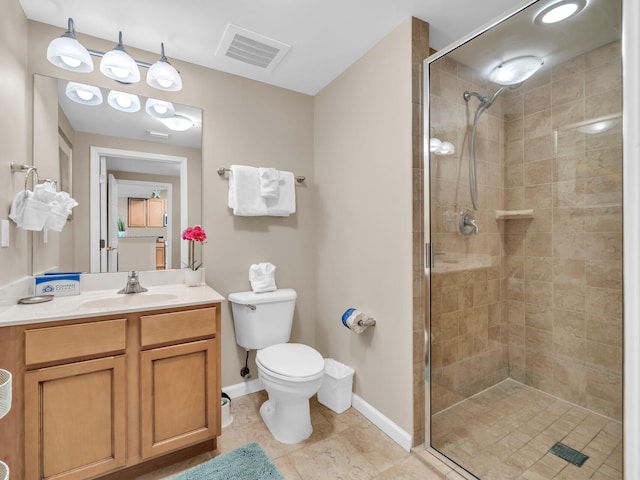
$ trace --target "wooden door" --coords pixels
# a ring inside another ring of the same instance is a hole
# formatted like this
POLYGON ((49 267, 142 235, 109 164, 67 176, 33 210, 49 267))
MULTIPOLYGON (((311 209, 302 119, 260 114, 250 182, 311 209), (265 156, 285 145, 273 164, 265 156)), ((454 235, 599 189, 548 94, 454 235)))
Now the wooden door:
POLYGON ((141 446, 143 459, 168 452, 185 446, 212 438, 220 433, 220 392, 219 379, 216 375, 216 339, 211 339, 149 350, 141 352, 141 446))
POLYGON ((125 356, 117 356, 46 368, 25 373, 25 480, 36 480, 52 478, 63 480, 79 480, 95 476, 125 465, 126 418, 125 413, 125 356))

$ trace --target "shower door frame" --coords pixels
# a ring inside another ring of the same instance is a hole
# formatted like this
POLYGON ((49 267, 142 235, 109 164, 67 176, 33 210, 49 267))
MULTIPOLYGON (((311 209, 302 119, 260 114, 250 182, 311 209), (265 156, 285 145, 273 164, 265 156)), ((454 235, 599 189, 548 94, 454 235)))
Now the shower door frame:
MULTIPOLYGON (((640 165, 640 84, 640 3, 636 0, 622 0, 622 64, 623 106, 622 110, 623 132, 623 245, 640 245, 640 165)), ((623 341, 623 444, 625 452, 640 452, 640 370, 640 247, 623 249, 623 292, 624 296, 623 341)), ((464 37, 425 59, 423 63, 423 134, 425 139, 429 139, 429 64, 435 61, 539 1, 527 0, 516 8, 505 13, 464 37)), ((425 299, 425 333, 427 352, 424 376, 427 380, 425 387, 425 449, 430 453, 454 469, 466 478, 477 478, 431 446, 431 383, 428 370, 431 364, 430 306, 431 300, 428 295, 425 299)), ((430 215, 430 164, 424 163, 424 236, 426 244, 424 259, 425 284, 430 286, 431 280, 430 266, 432 262, 430 215)), ((624 457, 625 478, 640 478, 640 457, 627 453, 624 457)))

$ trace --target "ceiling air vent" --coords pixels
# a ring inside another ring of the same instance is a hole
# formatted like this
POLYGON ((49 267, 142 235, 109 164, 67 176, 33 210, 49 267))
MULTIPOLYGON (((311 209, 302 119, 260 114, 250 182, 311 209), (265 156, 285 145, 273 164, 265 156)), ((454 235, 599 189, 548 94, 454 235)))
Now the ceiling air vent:
POLYGON ((216 56, 224 55, 235 60, 261 68, 270 71, 275 68, 291 47, 283 43, 237 26, 229 24, 226 29, 216 52, 216 56))

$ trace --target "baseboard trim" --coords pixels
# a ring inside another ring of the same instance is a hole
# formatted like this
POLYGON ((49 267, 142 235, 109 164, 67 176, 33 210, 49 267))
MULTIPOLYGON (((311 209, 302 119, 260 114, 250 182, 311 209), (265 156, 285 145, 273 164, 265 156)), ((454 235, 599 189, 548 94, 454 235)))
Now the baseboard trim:
POLYGON ((232 399, 251 394, 259 391, 264 390, 263 384, 259 378, 255 379, 228 386, 222 388, 222 391, 228 395, 232 399))
POLYGON ((360 413, 404 449, 405 451, 410 452, 412 447, 412 436, 360 397, 354 393, 352 397, 352 406, 360 413))
MULTIPOLYGON (((405 450, 410 453, 412 446, 412 436, 355 393, 352 396, 352 407, 355 409, 405 450)), ((260 379, 255 379, 224 387, 221 389, 232 399, 264 390, 264 387, 260 379)))

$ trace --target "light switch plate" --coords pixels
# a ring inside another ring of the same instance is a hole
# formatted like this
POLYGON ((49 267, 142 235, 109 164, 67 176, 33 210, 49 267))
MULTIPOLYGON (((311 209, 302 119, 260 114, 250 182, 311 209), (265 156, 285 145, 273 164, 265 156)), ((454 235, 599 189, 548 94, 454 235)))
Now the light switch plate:
POLYGON ((0 219, 0 247, 9 247, 10 243, 10 227, 8 219, 0 219))

